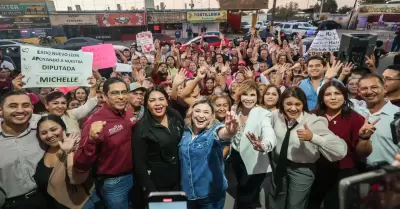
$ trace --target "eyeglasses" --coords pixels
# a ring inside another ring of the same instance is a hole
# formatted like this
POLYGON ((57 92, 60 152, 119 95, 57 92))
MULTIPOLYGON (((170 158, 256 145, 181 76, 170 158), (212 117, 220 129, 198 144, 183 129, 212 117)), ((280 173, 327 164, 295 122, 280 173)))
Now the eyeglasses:
POLYGON ((111 96, 115 97, 121 95, 123 96, 128 94, 128 91, 126 90, 122 90, 124 91, 111 91, 109 92, 111 96))
POLYGON ((383 76, 382 78, 385 82, 388 81, 400 80, 399 78, 395 78, 383 76))

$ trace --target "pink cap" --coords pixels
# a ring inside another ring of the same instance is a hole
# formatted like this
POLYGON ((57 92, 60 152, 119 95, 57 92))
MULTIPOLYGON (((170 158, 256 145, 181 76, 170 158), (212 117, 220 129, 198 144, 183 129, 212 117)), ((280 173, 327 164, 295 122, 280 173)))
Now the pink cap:
POLYGON ((31 101, 33 105, 39 102, 41 100, 33 93, 28 93, 28 97, 29 96, 31 101))

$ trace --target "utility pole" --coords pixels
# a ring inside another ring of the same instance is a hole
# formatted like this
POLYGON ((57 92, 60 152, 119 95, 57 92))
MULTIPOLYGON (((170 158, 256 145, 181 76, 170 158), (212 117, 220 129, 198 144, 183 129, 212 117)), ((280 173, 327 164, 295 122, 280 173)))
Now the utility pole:
POLYGON ((357 6, 357 0, 355 0, 353 8, 351 12, 347 26, 347 29, 349 29, 352 19, 354 12, 354 10, 359 9, 355 7, 357 6))
POLYGON ((320 10, 319 15, 319 19, 321 19, 321 17, 323 9, 324 0, 321 0, 320 10))
POLYGON ((271 18, 270 25, 270 33, 273 34, 274 32, 273 30, 274 26, 274 22, 276 10, 276 1, 278 0, 273 0, 273 5, 271 18))

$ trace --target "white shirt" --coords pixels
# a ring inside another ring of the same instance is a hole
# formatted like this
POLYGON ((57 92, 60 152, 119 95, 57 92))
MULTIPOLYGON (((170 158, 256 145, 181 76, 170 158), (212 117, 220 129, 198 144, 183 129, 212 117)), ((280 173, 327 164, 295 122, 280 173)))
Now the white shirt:
POLYGON ((394 120, 394 114, 400 111, 400 108, 394 105, 387 99, 387 102, 378 112, 371 114, 369 110, 365 107, 357 105, 354 106, 354 110, 358 113, 364 117, 369 114, 369 122, 371 123, 380 118, 378 122, 375 126, 376 129, 370 140, 372 144, 373 151, 367 158, 367 164, 371 166, 380 161, 384 161, 391 164, 395 161, 394 155, 400 153, 400 145, 395 143, 394 145, 390 127, 390 123, 394 120))

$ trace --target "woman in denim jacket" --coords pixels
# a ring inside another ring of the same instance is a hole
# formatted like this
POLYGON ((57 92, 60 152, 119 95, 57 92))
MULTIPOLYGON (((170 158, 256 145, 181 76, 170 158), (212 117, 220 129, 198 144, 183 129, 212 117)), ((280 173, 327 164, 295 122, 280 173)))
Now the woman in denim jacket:
POLYGON ((224 169, 223 150, 224 144, 234 136, 238 127, 238 123, 234 112, 228 112, 225 119, 225 124, 219 124, 215 117, 215 111, 213 105, 210 100, 203 98, 194 102, 189 110, 185 122, 186 127, 179 147, 179 152, 181 167, 181 183, 183 191, 187 193, 190 209, 223 209, 225 201, 225 194, 228 186, 224 173, 224 169))

